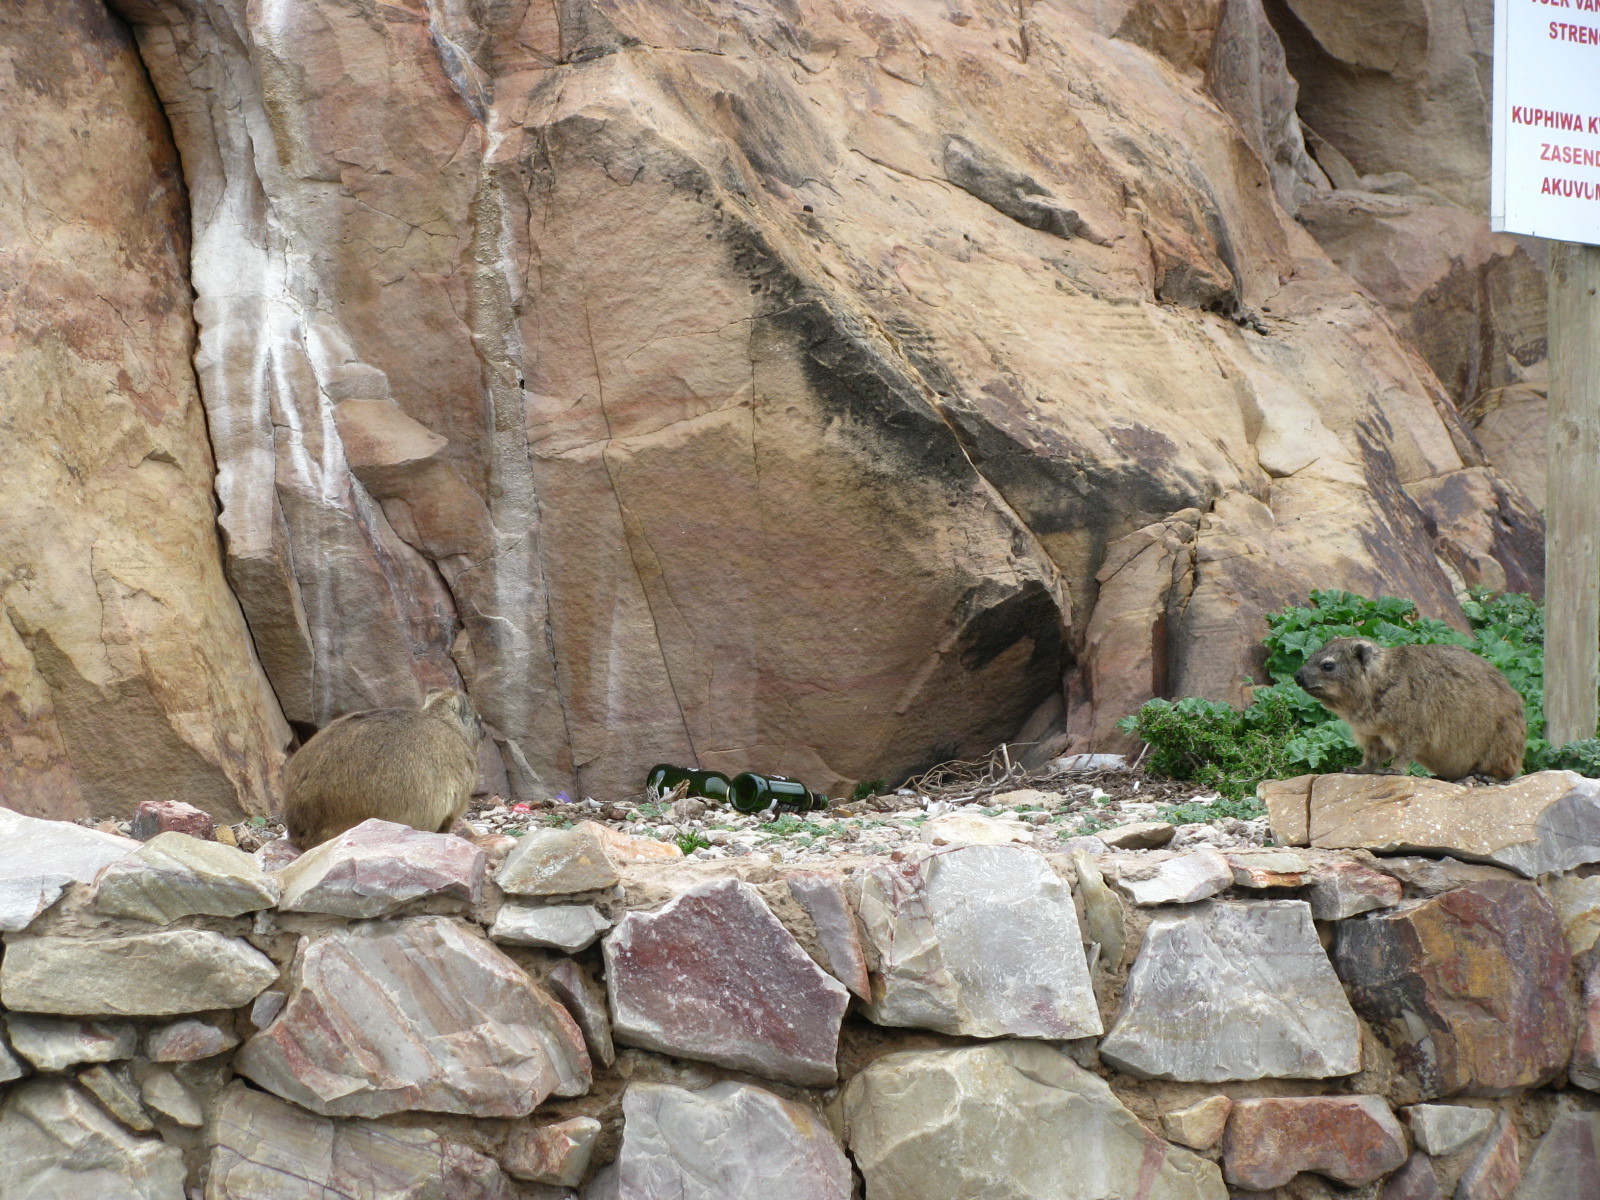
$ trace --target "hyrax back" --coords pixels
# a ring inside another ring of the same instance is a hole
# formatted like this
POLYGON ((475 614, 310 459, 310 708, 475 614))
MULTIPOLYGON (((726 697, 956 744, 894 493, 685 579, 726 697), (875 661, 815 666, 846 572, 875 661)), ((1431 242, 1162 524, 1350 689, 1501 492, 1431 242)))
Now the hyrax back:
POLYGON ((357 712, 340 717, 318 732, 290 759, 286 771, 285 821, 290 839, 303 852, 370 818, 380 818, 426 831, 449 832, 468 806, 477 774, 476 750, 483 729, 467 698, 454 690, 431 691, 421 710, 391 708, 357 712))
POLYGON ((1413 759, 1439 778, 1454 781, 1473 775, 1505 780, 1520 773, 1526 737, 1523 703, 1500 670, 1476 654, 1456 645, 1405 645, 1387 648, 1365 638, 1334 638, 1309 658, 1294 678, 1308 692, 1349 724, 1365 758, 1357 772, 1377 773, 1392 758, 1394 772, 1403 772, 1413 759))

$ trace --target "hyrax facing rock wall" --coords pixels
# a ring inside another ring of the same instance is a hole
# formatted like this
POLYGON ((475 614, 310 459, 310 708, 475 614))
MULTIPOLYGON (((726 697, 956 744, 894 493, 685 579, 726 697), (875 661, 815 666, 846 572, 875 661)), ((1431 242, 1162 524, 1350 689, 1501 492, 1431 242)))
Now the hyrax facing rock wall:
POLYGON ((455 690, 431 690, 421 710, 379 709, 343 715, 318 732, 290 760, 285 772, 287 795, 283 814, 290 840, 303 852, 372 817, 405 824, 424 831, 449 832, 468 806, 477 774, 476 750, 484 730, 468 699, 455 690))
POLYGON ((1402 773, 1414 759, 1438 778, 1454 781, 1472 775, 1505 780, 1520 773, 1526 737, 1523 703, 1500 670, 1479 656, 1456 645, 1405 645, 1387 648, 1365 638, 1332 639, 1294 675, 1297 683, 1350 726, 1365 761, 1352 771, 1366 773, 1402 773), (1384 772, 1382 764, 1392 759, 1392 768, 1384 772))

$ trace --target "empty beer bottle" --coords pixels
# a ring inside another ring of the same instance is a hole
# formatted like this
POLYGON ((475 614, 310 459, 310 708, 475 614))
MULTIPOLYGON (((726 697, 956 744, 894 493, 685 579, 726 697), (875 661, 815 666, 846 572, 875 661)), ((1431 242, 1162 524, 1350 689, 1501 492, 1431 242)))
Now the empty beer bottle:
POLYGON ((820 810, 827 807, 828 797, 814 794, 800 781, 781 775, 745 772, 734 777, 729 785, 728 798, 731 805, 738 811, 745 813, 757 813, 776 807, 802 811, 820 810))
POLYGON ((659 764, 647 774, 646 784, 647 790, 656 797, 663 797, 674 791, 681 784, 687 783, 686 795, 699 797, 721 803, 728 800, 730 784, 728 777, 719 772, 676 767, 669 764, 659 764))

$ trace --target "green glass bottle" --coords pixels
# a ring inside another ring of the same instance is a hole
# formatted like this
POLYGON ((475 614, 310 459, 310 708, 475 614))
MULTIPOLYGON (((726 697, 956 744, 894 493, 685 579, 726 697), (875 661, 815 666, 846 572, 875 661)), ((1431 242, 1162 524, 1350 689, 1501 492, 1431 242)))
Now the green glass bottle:
POLYGON ((659 798, 666 796, 687 782, 686 795, 699 797, 719 803, 727 801, 730 784, 728 777, 720 772, 682 768, 667 764, 659 764, 647 774, 646 787, 652 796, 659 798))
POLYGON ((762 812, 775 807, 804 812, 825 809, 828 803, 827 797, 811 793, 802 782, 782 775, 745 772, 734 777, 729 786, 728 800, 737 811, 749 814, 762 812))

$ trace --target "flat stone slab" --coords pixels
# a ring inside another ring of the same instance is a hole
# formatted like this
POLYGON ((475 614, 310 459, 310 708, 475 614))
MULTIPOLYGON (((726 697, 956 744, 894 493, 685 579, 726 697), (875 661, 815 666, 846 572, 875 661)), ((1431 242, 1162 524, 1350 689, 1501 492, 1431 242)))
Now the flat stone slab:
POLYGON ((147 1034, 145 1044, 145 1056, 154 1062, 184 1062, 197 1061, 223 1053, 239 1044, 240 1039, 234 1032, 209 1021, 192 1018, 184 1018, 153 1027, 147 1034))
POLYGON ((1118 874, 1117 883, 1138 906, 1147 906, 1192 903, 1206 899, 1231 887, 1234 882, 1233 869, 1225 855, 1209 846, 1191 852, 1149 864, 1138 864, 1118 874))
POLYGON ((842 1096, 848 1146, 865 1180, 868 1197, 915 1198, 999 1196, 1047 1200, 1098 1200, 1119 1195, 1151 1200, 1227 1200, 1228 1191, 1215 1164, 1155 1137, 1116 1097, 1106 1083, 1052 1046, 1013 1040, 949 1049, 890 1053, 875 1060, 847 1083, 842 1096))
POLYGON ((590 945, 612 925, 591 905, 540 905, 508 900, 499 911, 489 933, 491 940, 504 944, 553 948, 574 954, 590 945))
POLYGON ((1336 925, 1335 964, 1357 1010, 1395 1053, 1397 1068, 1416 1077, 1423 1100, 1463 1093, 1499 1095, 1548 1083, 1566 1064, 1578 1026, 1578 1002, 1571 978, 1571 959, 1555 908, 1536 884, 1512 880, 1476 883, 1336 925))
POLYGON ((1168 821, 1146 821, 1126 824, 1099 831, 1096 836, 1109 847, 1122 850, 1159 848, 1170 842, 1175 834, 1177 828, 1168 821))
POLYGON ((1408 1156, 1404 1132, 1381 1096, 1365 1095, 1251 1099, 1235 1102, 1224 1143, 1224 1171, 1228 1182, 1257 1191, 1280 1187, 1302 1171, 1316 1172, 1353 1188, 1373 1182, 1404 1164, 1408 1156))
POLYGON ((1593 947, 1600 938, 1600 874, 1586 877, 1559 877, 1548 882, 1546 889, 1559 914, 1570 951, 1576 957, 1593 947))
POLYGON ((563 1005, 582 1031, 591 1059, 610 1067, 615 1059, 615 1051, 604 992, 592 979, 586 969, 570 958, 564 958, 555 964, 543 981, 551 992, 563 1005))
POLYGON ((1213 901, 1154 916, 1130 975, 1118 1019, 1099 1047, 1104 1060, 1135 1077, 1212 1082, 1266 1078, 1315 1079, 1353 1074, 1361 1068, 1359 1023, 1318 939, 1308 905, 1301 901, 1213 901))
POLYGON ((918 835, 920 841, 938 846, 1031 844, 1035 840, 1032 828, 1014 820, 1000 820, 973 813, 955 812, 942 815, 927 821, 921 828, 918 835))
POLYGON ((615 1040, 675 1056, 703 1060, 788 1083, 820 1087, 835 1081, 839 1028, 850 997, 845 987, 817 966, 749 884, 721 879, 689 889, 655 912, 629 912, 603 942, 615 1040))
POLYGON ((184 801, 140 801, 130 823, 130 836, 142 842, 147 842, 164 833, 171 832, 183 833, 202 840, 215 841, 215 823, 209 813, 185 802, 184 801))
POLYGON ((1471 786, 1409 776, 1315 775, 1261 783, 1257 793, 1266 804, 1274 834, 1279 843, 1333 849, 1365 848, 1381 854, 1410 853, 1443 854, 1466 860, 1500 865, 1530 878, 1600 860, 1600 782, 1568 771, 1544 771, 1494 786, 1471 786))
POLYGON ((1586 974, 1581 992, 1579 1032, 1568 1070, 1569 1080, 1573 1085, 1600 1093, 1600 956, 1593 956, 1586 974))
POLYGON ((1232 871, 1234 886, 1257 890, 1264 890, 1300 887, 1307 883, 1311 872, 1311 864, 1302 856, 1293 852, 1264 850, 1231 852, 1224 855, 1232 871))
POLYGON ((871 984, 856 913, 840 874, 821 871, 805 871, 786 876, 785 881, 790 892, 806 911, 816 929, 818 942, 824 958, 822 965, 860 999, 871 1000, 871 984))
POLYGON ((138 1088, 134 1084, 125 1064, 112 1067, 105 1064, 99 1064, 78 1072, 77 1079, 79 1085, 89 1092, 100 1102, 101 1106, 126 1127, 136 1132, 148 1133, 154 1131, 154 1124, 141 1101, 138 1088))
POLYGON ((484 851, 472 843, 455 835, 424 832, 399 823, 370 819, 302 854, 276 873, 284 891, 279 906, 283 911, 319 913, 355 918, 374 918, 389 915, 404 905, 426 897, 445 896, 471 904, 481 897, 486 871, 484 851))
POLYGON ((1508 1114, 1502 1111, 1498 1114, 1491 1132, 1460 1178, 1455 1194, 1455 1200, 1514 1200, 1521 1180, 1519 1135, 1508 1114))
POLYGON ((134 1058, 138 1047, 138 1031, 132 1024, 121 1021, 81 1021, 19 1013, 10 1013, 5 1016, 7 1034, 14 1051, 39 1071, 58 1072, 78 1064, 108 1062, 134 1058))
POLYGON ((1198 1150, 1209 1149, 1221 1139, 1234 1102, 1226 1096, 1211 1096, 1192 1105, 1163 1115, 1161 1119, 1163 1132, 1170 1141, 1198 1150))
POLYGON ((275 906, 279 897, 279 883, 264 873, 251 855, 233 847, 177 831, 156 834, 134 853, 111 864, 100 873, 95 888, 95 910, 102 914, 166 924, 191 915, 230 917, 275 906))
POLYGON ((61 1078, 29 1081, 7 1089, 0 1101, 0 1196, 34 1200, 92 1200, 185 1200, 185 1168, 181 1151, 156 1137, 138 1137, 112 1118, 83 1091, 61 1078))
POLYGON ((1361 913, 1394 906, 1403 898, 1403 888, 1399 880, 1389 875, 1354 862, 1343 861, 1321 864, 1313 870, 1309 889, 1306 895, 1314 917, 1320 920, 1341 920, 1361 913))
POLYGON ((1444 1200, 1444 1195, 1430 1157, 1421 1151, 1412 1154, 1405 1164, 1387 1180, 1381 1193, 1381 1200, 1444 1200))
POLYGON ((590 1064, 579 1029, 561 1005, 497 948, 461 922, 440 916, 364 922, 300 940, 290 974, 293 983, 285 1008, 272 1023, 249 1039, 234 1058, 235 1070, 274 1093, 322 1115, 375 1117, 412 1109, 490 1117, 523 1117, 551 1094, 578 1095, 589 1089, 590 1064))
POLYGON ((582 1180, 603 1127, 598 1120, 586 1115, 533 1127, 519 1127, 509 1135, 500 1156, 501 1165, 508 1174, 522 1181, 564 1187, 574 1187, 582 1180))
POLYGON ((392 1200, 511 1200, 511 1183, 492 1159, 424 1128, 400 1127, 363 1120, 333 1122, 236 1082, 223 1092, 207 1135, 210 1148, 207 1200, 297 1200, 305 1198, 392 1200))
POLYGON ((875 864, 864 873, 859 912, 864 939, 877 963, 869 1018, 879 1024, 925 1028, 963 1036, 1068 1039, 1093 1035, 1103 1031, 1071 891, 1040 853, 1022 847, 970 846, 899 862, 875 864))
POLYGON ((0 932, 21 931, 56 900, 71 882, 90 883, 103 867, 140 849, 140 842, 63 822, 29 817, 0 807, 0 932))
POLYGON ((623 1099, 623 1141, 617 1164, 620 1195, 632 1200, 850 1200, 852 1180, 850 1165, 831 1131, 814 1110, 749 1084, 723 1081, 697 1092, 666 1084, 636 1083, 629 1087, 623 1099))
POLYGON ((510 896, 558 896, 605 890, 619 884, 621 868, 631 863, 681 857, 681 848, 664 842, 624 834, 596 822, 584 821, 570 829, 543 828, 531 830, 521 838, 494 876, 497 884, 510 896))
POLYGON ((1600 1200, 1600 1111, 1566 1111, 1557 1115, 1534 1151, 1516 1194, 1517 1200, 1600 1200))
POLYGON ((1417 1147, 1430 1155, 1439 1156, 1450 1154, 1462 1149, 1488 1131, 1495 1119, 1495 1110, 1452 1105, 1420 1104, 1407 1107, 1405 1115, 1417 1147))
POLYGON ((159 1016, 244 1006, 280 976, 277 965, 242 939, 203 930, 172 930, 111 938, 82 939, 50 936, 24 939, 10 943, 0 964, 0 1005, 12 1010, 78 1016, 159 1016))

